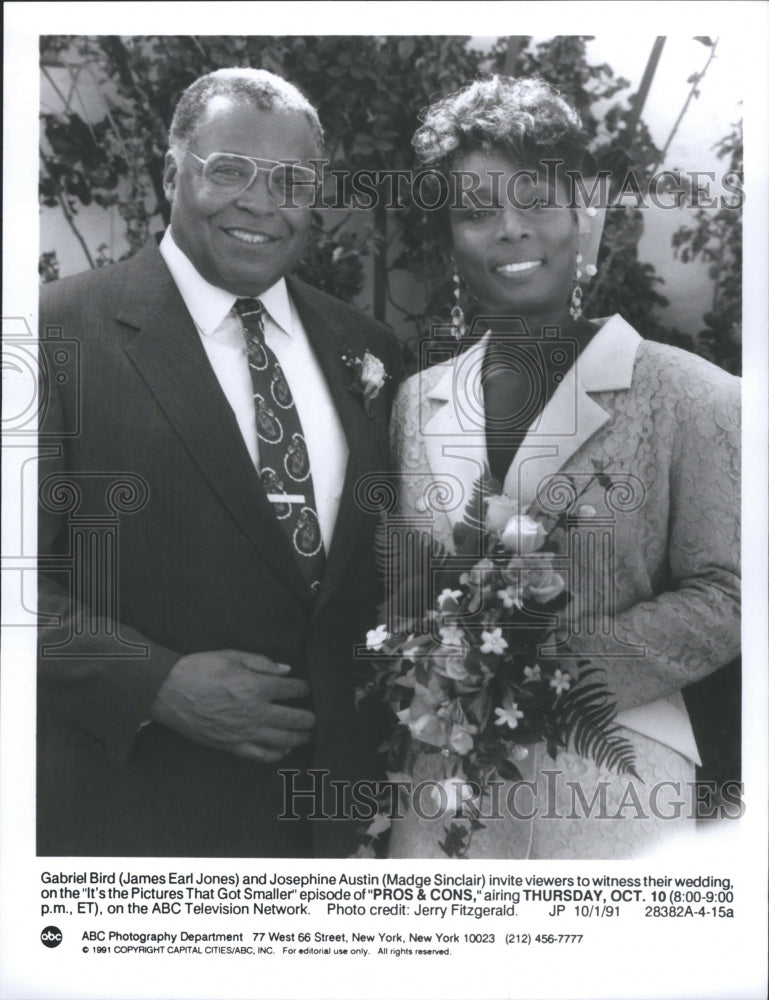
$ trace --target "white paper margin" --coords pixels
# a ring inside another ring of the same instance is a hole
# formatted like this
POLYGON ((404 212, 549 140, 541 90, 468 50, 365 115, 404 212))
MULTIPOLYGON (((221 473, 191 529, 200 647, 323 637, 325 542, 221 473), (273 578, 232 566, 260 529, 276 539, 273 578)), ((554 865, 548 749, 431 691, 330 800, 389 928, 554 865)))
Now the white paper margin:
MULTIPOLYGON (((260 997, 761 997, 765 996, 767 720, 767 342, 767 146, 767 47, 769 6, 756 3, 248 3, 178 3, 9 3, 5 8, 4 257, 3 323, 36 325, 38 234, 37 211, 38 143, 38 34, 49 34, 288 34, 575 34, 616 35, 618 58, 611 63, 621 73, 621 47, 635 45, 634 33, 735 35, 744 46, 746 183, 744 274, 744 570, 743 765, 747 813, 726 844, 711 844, 706 858, 688 853, 660 863, 660 869, 731 874, 740 885, 737 919, 709 924, 677 920, 584 925, 593 942, 578 948, 467 948, 460 958, 277 958, 257 964, 222 958, 146 958, 96 961, 74 946, 50 950, 40 944, 39 890, 41 870, 110 869, 103 859, 38 860, 34 853, 35 672, 33 630, 13 627, 3 632, 0 767, 0 997, 13 1000, 31 997, 260 997)), ((421 873, 486 871, 559 874, 580 870, 627 875, 650 867, 636 863, 487 863, 389 862, 390 870, 421 873)), ((114 868, 147 871, 351 871, 350 863, 300 861, 279 865, 263 862, 140 859, 114 862, 114 868)), ((24 549, 10 548, 23 514, 14 441, 5 441, 3 487, 4 570, 34 552, 34 518, 26 511, 24 549)), ((381 923, 348 919, 312 921, 325 928, 384 929, 381 923)), ((18 612, 18 591, 3 587, 4 619, 18 612)), ((282 921, 282 929, 299 931, 304 925, 282 921)), ((369 870, 367 863, 357 863, 356 874, 369 870)))

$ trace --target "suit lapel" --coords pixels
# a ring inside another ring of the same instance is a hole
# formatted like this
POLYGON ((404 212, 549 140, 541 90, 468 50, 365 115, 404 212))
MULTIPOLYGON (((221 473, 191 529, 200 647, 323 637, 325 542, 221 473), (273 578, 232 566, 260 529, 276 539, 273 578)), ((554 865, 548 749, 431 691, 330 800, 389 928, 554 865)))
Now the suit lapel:
POLYGON ((514 458, 505 480, 504 493, 517 498, 521 506, 528 506, 535 500, 541 484, 549 477, 558 472, 585 443, 610 420, 610 414, 591 397, 590 393, 627 390, 631 383, 636 352, 641 339, 640 335, 619 316, 615 315, 603 323, 551 398, 537 421, 529 430, 514 458))
POLYGON ((333 317, 329 315, 327 300, 320 300, 315 290, 295 280, 287 279, 289 290, 332 396, 348 445, 348 462, 335 527, 316 607, 316 614, 322 608, 344 577, 369 517, 356 498, 356 484, 366 472, 380 471, 384 474, 388 469, 385 443, 385 429, 378 426, 377 418, 366 415, 361 396, 350 390, 355 375, 342 361, 347 352, 362 357, 368 346, 358 329, 340 309, 333 317))
POLYGON ((312 598, 291 551, 287 538, 276 522, 244 443, 232 411, 212 369, 186 307, 156 247, 152 245, 135 258, 135 270, 117 313, 117 321, 134 329, 136 335, 126 337, 124 349, 211 488, 216 492, 226 509, 257 548, 279 578, 309 605, 312 598), (136 288, 142 289, 141 301, 137 301, 136 288))
POLYGON ((528 431, 516 454, 505 478, 504 493, 517 499, 521 506, 526 507, 532 503, 541 484, 560 469, 582 445, 589 438, 609 420, 609 414, 588 396, 573 367, 568 372, 542 412, 539 419, 528 431))
POLYGON ((474 485, 488 465, 482 395, 478 393, 482 361, 489 335, 452 361, 422 373, 422 379, 437 378, 432 387, 423 383, 423 440, 430 469, 437 477, 446 481, 446 487, 456 497, 447 513, 452 525, 462 519, 474 485))

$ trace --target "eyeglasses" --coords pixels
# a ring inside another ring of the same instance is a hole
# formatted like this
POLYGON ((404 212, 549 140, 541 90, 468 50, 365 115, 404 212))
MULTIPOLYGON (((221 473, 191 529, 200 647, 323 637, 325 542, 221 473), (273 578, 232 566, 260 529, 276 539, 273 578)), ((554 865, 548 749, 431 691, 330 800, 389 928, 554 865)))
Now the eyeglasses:
POLYGON ((235 154, 216 152, 204 159, 187 150, 190 156, 202 165, 202 176, 205 187, 212 193, 235 197, 247 190, 261 170, 266 172, 268 188, 279 207, 306 208, 314 204, 318 180, 315 170, 300 165, 235 154))

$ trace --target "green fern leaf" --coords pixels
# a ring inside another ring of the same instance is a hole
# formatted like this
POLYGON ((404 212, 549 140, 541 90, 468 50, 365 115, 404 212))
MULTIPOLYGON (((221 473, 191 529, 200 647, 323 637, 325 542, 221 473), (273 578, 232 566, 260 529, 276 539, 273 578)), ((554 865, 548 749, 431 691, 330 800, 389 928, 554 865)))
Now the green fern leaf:
POLYGON ((605 682, 598 682, 593 678, 603 673, 598 668, 590 667, 583 670, 578 681, 561 699, 555 719, 555 727, 558 731, 556 739, 560 738, 567 744, 571 742, 577 753, 619 774, 628 774, 638 778, 638 774, 635 768, 635 753, 632 744, 620 734, 620 727, 611 724, 616 717, 616 703, 610 695, 605 682), (592 683, 584 683, 589 676, 592 683))

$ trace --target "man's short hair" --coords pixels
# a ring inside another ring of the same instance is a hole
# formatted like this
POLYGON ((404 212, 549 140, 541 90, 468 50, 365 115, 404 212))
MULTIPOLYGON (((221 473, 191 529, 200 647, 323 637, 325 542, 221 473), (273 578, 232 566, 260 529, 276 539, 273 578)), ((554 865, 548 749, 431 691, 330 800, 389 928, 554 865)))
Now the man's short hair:
POLYGON ((265 70, 252 68, 222 68, 198 78, 183 93, 175 109, 170 128, 169 144, 172 151, 186 150, 212 99, 216 97, 226 98, 238 104, 251 106, 260 111, 296 112, 304 115, 311 128, 318 152, 322 152, 323 140, 323 130, 316 110, 295 86, 282 78, 265 70))

